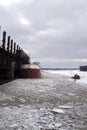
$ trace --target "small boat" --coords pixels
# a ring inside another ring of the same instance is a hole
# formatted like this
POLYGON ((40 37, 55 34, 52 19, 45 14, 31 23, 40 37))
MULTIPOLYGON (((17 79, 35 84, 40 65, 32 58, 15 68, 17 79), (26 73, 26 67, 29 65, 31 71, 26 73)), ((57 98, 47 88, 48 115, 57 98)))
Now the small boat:
POLYGON ((25 64, 21 65, 21 78, 41 78, 41 70, 39 64, 39 63, 34 62, 36 63, 25 64))

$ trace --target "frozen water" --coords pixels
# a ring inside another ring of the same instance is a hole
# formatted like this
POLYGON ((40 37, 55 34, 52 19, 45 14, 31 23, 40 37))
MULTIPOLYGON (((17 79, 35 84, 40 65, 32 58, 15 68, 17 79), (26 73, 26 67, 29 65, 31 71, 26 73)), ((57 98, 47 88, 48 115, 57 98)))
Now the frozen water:
MULTIPOLYGON (((53 74, 59 74, 65 76, 70 77, 70 78, 76 74, 77 74, 81 77, 80 80, 75 81, 80 84, 87 84, 87 72, 86 71, 84 72, 85 71, 75 70, 58 70, 60 71, 56 70, 54 71, 50 70, 52 71, 49 70, 47 71, 53 74)), ((72 80, 73 80, 73 79, 72 78, 72 80)))
POLYGON ((60 75, 57 73, 51 73, 44 71, 43 70, 42 74, 42 78, 40 79, 18 79, 8 83, 0 86, 0 130, 53 130, 87 130, 87 85, 78 84, 77 81, 75 83, 72 79, 71 81, 69 76, 60 75))

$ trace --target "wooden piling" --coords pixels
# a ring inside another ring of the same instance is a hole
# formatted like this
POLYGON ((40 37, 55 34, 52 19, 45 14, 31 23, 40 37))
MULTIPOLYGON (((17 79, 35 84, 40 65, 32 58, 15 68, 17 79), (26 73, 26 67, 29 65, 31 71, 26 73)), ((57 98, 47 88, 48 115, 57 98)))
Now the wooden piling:
POLYGON ((9 55, 10 49, 10 36, 8 36, 7 42, 8 40, 7 45, 7 66, 9 69, 10 63, 10 53, 9 55))
POLYGON ((3 34, 3 38, 2 43, 3 41, 2 48, 5 49, 6 37, 6 31, 4 31, 3 34))
POLYGON ((13 49, 13 40, 11 40, 11 51, 10 49, 11 53, 12 55, 13 49))
POLYGON ((14 56, 16 53, 16 42, 14 42, 14 56))
POLYGON ((10 36, 8 36, 7 48, 7 52, 9 53, 10 49, 10 36))
POLYGON ((20 45, 17 45, 15 41, 14 43, 10 36, 7 37, 7 45, 6 42, 6 31, 3 32, 2 41, 2 46, 0 48, 0 81, 2 80, 6 80, 6 79, 8 80, 14 77, 20 77, 20 69, 22 64, 28 64, 29 62, 30 57, 21 49, 22 48, 18 46, 20 45))

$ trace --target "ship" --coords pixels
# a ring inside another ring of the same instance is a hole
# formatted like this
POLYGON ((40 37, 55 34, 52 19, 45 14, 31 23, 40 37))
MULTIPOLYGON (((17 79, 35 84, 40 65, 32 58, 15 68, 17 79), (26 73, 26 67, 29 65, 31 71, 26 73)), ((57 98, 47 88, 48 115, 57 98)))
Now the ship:
POLYGON ((41 69, 39 63, 40 62, 32 62, 34 63, 25 64, 21 65, 21 78, 41 78, 41 69))
POLYGON ((83 65, 85 66, 80 66, 80 71, 87 71, 87 65, 83 65))

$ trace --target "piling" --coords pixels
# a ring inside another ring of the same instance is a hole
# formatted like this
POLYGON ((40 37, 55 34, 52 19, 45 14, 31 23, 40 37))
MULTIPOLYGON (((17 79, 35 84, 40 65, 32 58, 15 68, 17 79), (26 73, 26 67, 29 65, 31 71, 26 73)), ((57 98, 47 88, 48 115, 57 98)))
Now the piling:
POLYGON ((6 31, 4 31, 2 37, 2 43, 0 47, 0 83, 4 81, 4 82, 7 81, 11 80, 15 78, 20 78, 20 73, 21 65, 24 64, 28 64, 30 61, 29 62, 30 58, 19 45, 15 44, 17 43, 13 41, 9 35, 6 40, 6 31), (7 40, 7 44, 6 42, 7 40))

